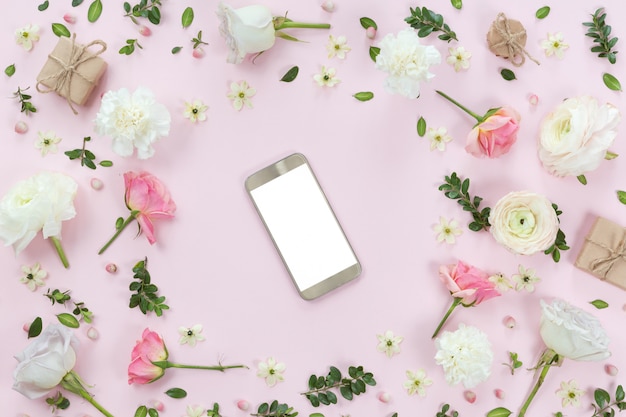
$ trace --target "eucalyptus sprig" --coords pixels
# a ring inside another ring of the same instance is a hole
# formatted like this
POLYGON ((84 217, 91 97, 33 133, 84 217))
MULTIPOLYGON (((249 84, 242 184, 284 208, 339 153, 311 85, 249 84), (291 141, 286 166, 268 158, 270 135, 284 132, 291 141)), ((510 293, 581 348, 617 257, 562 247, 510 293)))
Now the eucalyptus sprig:
POLYGON ((458 204, 462 206, 464 211, 468 211, 472 214, 473 220, 468 226, 470 230, 477 232, 483 230, 488 230, 490 224, 488 219, 490 214, 491 209, 487 207, 479 209, 482 198, 478 196, 471 197, 469 193, 470 179, 466 178, 463 180, 454 172, 449 176, 445 176, 445 183, 439 186, 439 190, 444 192, 445 196, 453 200, 457 200, 458 204))
POLYGON ((330 372, 325 376, 318 376, 314 374, 310 376, 308 383, 309 390, 300 394, 305 396, 310 402, 313 407, 317 407, 321 404, 328 405, 337 403, 337 397, 335 393, 330 390, 339 388, 339 392, 346 400, 351 401, 355 395, 359 395, 366 392, 366 385, 375 386, 376 382, 372 373, 364 371, 362 366, 355 367, 351 365, 348 369, 349 378, 344 378, 338 368, 330 365, 330 372))
POLYGON ((82 319, 86 323, 91 323, 93 320, 93 313, 85 306, 84 302, 77 302, 73 300, 69 294, 70 290, 62 292, 58 289, 51 290, 48 287, 47 294, 42 294, 51 301, 52 305, 56 304, 60 304, 64 305, 70 302, 75 306, 72 312, 77 318, 82 319))
POLYGON ((164 310, 170 309, 165 303, 166 297, 157 295, 158 287, 151 283, 150 273, 147 269, 147 257, 137 263, 132 270, 135 274, 133 277, 137 281, 133 281, 129 286, 130 291, 135 293, 131 295, 129 305, 130 308, 138 307, 143 314, 147 315, 148 312, 153 311, 158 317, 162 316, 164 310))
POLYGON ((29 87, 22 89, 18 86, 17 91, 13 93, 13 97, 18 99, 21 107, 21 111, 27 115, 37 112, 36 108, 30 101, 32 96, 23 92, 27 90, 31 87, 29 87))
POLYGON ((410 26, 418 31, 417 33, 420 38, 426 37, 434 32, 443 32, 437 36, 441 40, 449 42, 452 40, 458 40, 455 32, 451 30, 449 26, 444 21, 444 17, 425 7, 417 7, 415 8, 410 8, 411 16, 407 17, 404 19, 410 26))
POLYGON ((514 375, 515 370, 519 368, 523 365, 523 362, 518 359, 518 354, 514 352, 509 352, 509 363, 501 363, 504 365, 510 368, 511 372, 511 375, 514 375))
POLYGON ((159 7, 161 4, 161 0, 140 0, 140 2, 133 6, 128 2, 124 2, 123 6, 126 13, 123 17, 129 17, 134 24, 139 24, 138 18, 146 18, 155 25, 159 25, 161 18, 161 13, 159 7))
POLYGON ((260 417, 296 417, 299 413, 287 404, 283 403, 279 403, 276 399, 270 403, 262 403, 258 408, 256 413, 252 413, 251 416, 260 417))
POLYGON ((126 41, 126 45, 120 48, 119 53, 119 54, 126 55, 131 55, 135 50, 135 46, 139 48, 139 49, 143 49, 143 48, 139 43, 137 39, 127 39, 126 41))
MULTIPOLYGON (((81 166, 86 166, 91 169, 96 169, 96 165, 94 161, 96 157, 94 153, 86 149, 86 142, 90 141, 92 137, 83 137, 83 143, 82 148, 68 151, 63 153, 68 156, 70 160, 80 159, 81 166)), ((102 160, 97 164, 103 167, 111 167, 113 164, 113 162, 109 160, 102 160)))
MULTIPOLYGON (((566 237, 563 231, 559 227, 555 240, 554 244, 544 251, 544 254, 551 255, 554 262, 559 262, 561 255, 560 251, 565 251, 570 249, 566 242, 566 237)), ((553 203, 552 206, 555 211, 560 224, 560 220, 558 217, 563 213, 559 209, 557 205, 553 203)))
POLYGON ((591 404, 594 408, 594 414, 590 417, 604 417, 608 416, 611 417, 615 415, 615 408, 620 411, 626 410, 625 392, 622 385, 618 385, 615 394, 615 401, 612 402, 610 394, 605 389, 597 388, 594 392, 594 397, 595 403, 591 404))
POLYGON ((459 415, 458 411, 452 410, 450 414, 446 414, 450 409, 450 405, 446 403, 442 405, 441 411, 437 412, 436 417, 458 417, 459 415))
POLYGON ((613 50, 618 41, 618 37, 610 37, 612 27, 605 22, 606 17, 606 13, 603 8, 598 8, 592 15, 592 22, 583 22, 584 26, 589 27, 585 36, 591 37, 596 45, 591 48, 591 52, 598 53, 598 57, 607 58, 611 64, 615 64, 617 51, 613 50))
POLYGON ((52 413, 54 413, 58 410, 63 410, 67 409, 70 405, 70 401, 59 391, 54 396, 46 398, 46 402, 51 408, 52 413))

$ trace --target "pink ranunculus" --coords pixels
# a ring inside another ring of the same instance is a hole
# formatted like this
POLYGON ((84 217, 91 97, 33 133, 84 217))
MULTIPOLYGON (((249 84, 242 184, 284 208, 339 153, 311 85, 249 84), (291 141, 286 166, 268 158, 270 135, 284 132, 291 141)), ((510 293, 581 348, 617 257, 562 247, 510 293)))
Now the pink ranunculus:
POLYGON ((138 212, 135 216, 140 226, 142 232, 144 232, 151 245, 156 242, 152 220, 162 218, 172 218, 176 209, 176 205, 172 199, 169 192, 161 181, 156 177, 150 173, 144 172, 136 173, 131 171, 124 174, 125 188, 125 202, 128 208, 133 212, 138 212))
POLYGON ((446 286, 454 298, 459 298, 464 306, 472 306, 477 305, 486 300, 501 295, 499 291, 495 288, 495 284, 489 280, 489 275, 485 272, 473 266, 466 264, 459 260, 456 265, 449 265, 441 266, 439 270, 439 276, 441 280, 446 286))
POLYGON ((474 156, 479 157, 486 156, 490 158, 496 158, 507 153, 516 141, 519 128, 520 116, 515 110, 509 107, 501 107, 493 114, 489 116, 483 121, 477 124, 468 135, 466 147, 466 151, 474 156))
POLYGON ((143 332, 142 339, 137 342, 131 353, 131 362, 128 368, 128 383, 146 384, 154 381, 164 375, 166 367, 155 365, 155 362, 167 361, 168 355, 168 351, 162 339, 159 334, 147 328, 143 332))

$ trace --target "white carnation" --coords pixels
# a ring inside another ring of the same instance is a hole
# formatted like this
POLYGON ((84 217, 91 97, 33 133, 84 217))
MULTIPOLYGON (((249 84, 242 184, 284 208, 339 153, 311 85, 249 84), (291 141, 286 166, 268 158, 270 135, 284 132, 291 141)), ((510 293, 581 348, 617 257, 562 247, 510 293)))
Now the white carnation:
POLYGON ((147 159, 154 155, 153 143, 159 139, 169 134, 171 118, 170 113, 164 105, 157 103, 154 96, 150 90, 140 87, 131 94, 127 89, 123 88, 117 91, 109 91, 102 97, 101 106, 95 121, 95 129, 98 134, 109 136, 113 139, 113 151, 124 157, 131 156, 136 148, 138 159, 147 159))
POLYGON ((409 98, 417 98, 420 94, 420 83, 429 80, 435 76, 429 71, 430 65, 441 63, 441 55, 435 47, 428 45, 422 45, 418 36, 413 29, 408 28, 399 32, 396 36, 389 34, 384 37, 379 44, 380 52, 376 59, 376 67, 389 74, 385 81, 385 87, 387 91, 399 94, 409 98))

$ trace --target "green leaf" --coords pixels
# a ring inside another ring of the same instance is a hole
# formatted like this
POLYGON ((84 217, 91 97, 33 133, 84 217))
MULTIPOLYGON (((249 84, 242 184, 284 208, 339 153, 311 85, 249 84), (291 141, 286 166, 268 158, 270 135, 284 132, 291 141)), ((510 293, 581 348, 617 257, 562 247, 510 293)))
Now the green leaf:
POLYGON ((12 64, 8 66, 7 66, 4 71, 6 75, 10 77, 15 74, 15 66, 16 65, 12 64))
POLYGON ((373 93, 368 91, 369 92, 359 92, 353 95, 353 97, 360 101, 365 102, 363 101, 368 101, 374 98, 374 94, 373 93))
POLYGON ((42 321, 41 317, 36 317, 32 323, 30 325, 28 331, 28 338, 36 337, 41 333, 42 329, 42 321))
POLYGON ((297 66, 293 66, 286 72, 280 80, 280 81, 287 82, 292 82, 297 76, 299 72, 299 67, 297 66))
POLYGON ((172 398, 178 399, 187 397, 187 393, 184 389, 178 388, 171 388, 166 391, 165 394, 172 398))
POLYGON ((326 417, 321 413, 313 413, 308 416, 310 417, 326 417))
POLYGON ((64 25, 60 23, 53 23, 52 26, 52 30, 55 35, 59 37, 65 36, 66 37, 70 37, 70 32, 65 25, 64 25))
POLYGON ((88 21, 93 23, 94 22, 98 20, 101 15, 103 8, 103 6, 101 0, 94 0, 90 5, 88 11, 87 18, 88 16, 88 21))
POLYGON ((148 413, 148 411, 147 407, 142 405, 143 406, 138 407, 135 413, 134 417, 146 417, 148 413))
POLYGON ((378 47, 370 46, 369 51, 370 58, 375 62, 377 57, 380 53, 380 48, 378 47))
POLYGON ((308 384, 309 390, 314 390, 316 387, 317 379, 316 375, 311 375, 309 379, 308 384))
POLYGON ((192 23, 194 19, 194 12, 192 7, 187 7, 184 11, 182 15, 181 21, 183 28, 185 28, 189 27, 192 23))
POLYGON ((376 23, 373 19, 366 17, 362 17, 361 19, 360 17, 360 22, 361 26, 365 29, 367 29, 370 27, 372 27, 377 30, 378 28, 377 24, 376 23))
POLYGON ((516 78, 516 76, 514 72, 508 69, 502 69, 500 72, 501 76, 506 80, 508 81, 515 80, 516 78))
POLYGON ((606 86, 611 90, 616 91, 622 91, 621 84, 618 79, 614 76, 608 73, 604 73, 603 76, 603 81, 606 86))
POLYGON ((602 389, 599 388, 594 391, 594 398, 597 404, 600 408, 603 408, 606 404, 610 403, 610 396, 608 392, 602 389))
POLYGON ((72 314, 66 313, 62 313, 57 315, 57 318, 60 323, 68 327, 73 328, 78 328, 80 325, 78 321, 72 314))
POLYGON ((425 119, 421 116, 418 120, 417 125, 417 132, 418 136, 422 137, 425 135, 427 126, 425 119))
POLYGON ((549 6, 545 6, 538 9, 535 14, 537 19, 543 19, 549 15, 550 11, 551 10, 549 6))
POLYGON ((171 52, 172 54, 176 54, 180 52, 182 49, 183 48, 179 46, 175 46, 177 47, 172 48, 171 52))
POLYGON ((609 305, 608 303, 602 300, 598 299, 594 300, 589 303, 591 304, 598 309, 603 309, 608 307, 609 305))
POLYGON ((618 199, 621 203, 626 205, 626 191, 619 190, 618 189, 617 194, 618 199))
POLYGON ((451 3, 453 7, 459 10, 462 8, 462 0, 451 0, 451 3))
POLYGON ((353 399, 353 395, 351 390, 349 386, 341 386, 340 388, 340 392, 341 394, 346 400, 350 401, 353 399))
POLYGON ((341 379, 341 373, 337 367, 331 366, 330 369, 329 374, 332 378, 333 380, 338 381, 341 379))
POLYGON ((582 174, 577 176, 577 179, 581 184, 586 185, 587 185, 587 180, 585 175, 582 174))
POLYGON ((84 0, 72 0, 72 7, 76 7, 83 3, 84 0))
POLYGON ((43 11, 47 9, 49 5, 49 2, 50 1, 46 0, 38 6, 38 10, 41 11, 43 11))
POLYGON ((612 160, 618 157, 620 155, 618 154, 607 150, 604 159, 607 160, 612 160))
POLYGON ((103 167, 109 167, 113 166, 113 162, 109 160, 104 160, 99 162, 99 165, 103 167))
POLYGON ((158 417, 159 415, 158 411, 154 408, 149 408, 148 411, 149 416, 152 417, 158 417))
POLYGON ((503 407, 499 407, 494 409, 493 409, 487 413, 486 417, 507 417, 511 415, 512 413, 511 411, 503 407))

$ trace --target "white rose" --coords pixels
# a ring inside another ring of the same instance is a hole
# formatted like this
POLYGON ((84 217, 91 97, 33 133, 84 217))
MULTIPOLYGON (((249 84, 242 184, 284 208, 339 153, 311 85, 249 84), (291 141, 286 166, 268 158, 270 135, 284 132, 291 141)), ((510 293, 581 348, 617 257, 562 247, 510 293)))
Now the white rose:
POLYGON ((565 99, 555 110, 544 118, 540 131, 539 146, 539 157, 544 167, 552 174, 556 176, 579 176, 596 169, 604 158, 608 149, 612 144, 617 134, 616 128, 620 121, 621 117, 619 110, 611 104, 600 105, 595 98, 588 96, 565 99))
POLYGON ((241 63, 246 55, 250 53, 258 53, 269 49, 275 44, 275 31, 272 14, 269 8, 259 5, 253 5, 235 9, 225 3, 221 2, 218 6, 217 14, 221 22, 219 28, 220 33, 225 39, 230 50, 227 62, 236 64, 241 63))
POLYGON ((32 240, 41 229, 44 238, 53 237, 60 238, 62 222, 73 218, 76 214, 73 203, 77 190, 77 183, 70 177, 60 173, 42 172, 18 183, 0 200, 0 237, 7 245, 12 245, 18 255, 32 240))
POLYGON ((71 371, 75 364, 76 360, 75 348, 79 345, 71 330, 59 324, 51 324, 23 351, 15 357, 19 362, 14 372, 14 389, 30 399, 34 399, 42 397, 59 384, 66 374, 71 371))
POLYGON ((548 249, 555 241, 559 228, 559 220, 551 203, 545 196, 525 191, 508 193, 498 201, 491 211, 489 217, 490 231, 496 241, 514 253, 518 254, 529 255, 548 249))
POLYGON ((540 325, 540 334, 547 347, 553 350, 560 356, 574 360, 593 361, 598 361, 606 359, 611 355, 608 349, 609 339, 599 320, 590 314, 562 300, 556 299, 550 305, 541 300, 542 314, 540 325))
POLYGON ((435 47, 421 44, 420 39, 413 29, 409 28, 399 31, 396 36, 389 34, 384 37, 379 44, 380 52, 376 59, 376 68, 383 70, 389 74, 385 81, 385 89, 390 92, 399 94, 409 98, 417 98, 420 94, 420 83, 427 81, 435 76, 429 72, 430 65, 441 63, 441 55, 435 47))

